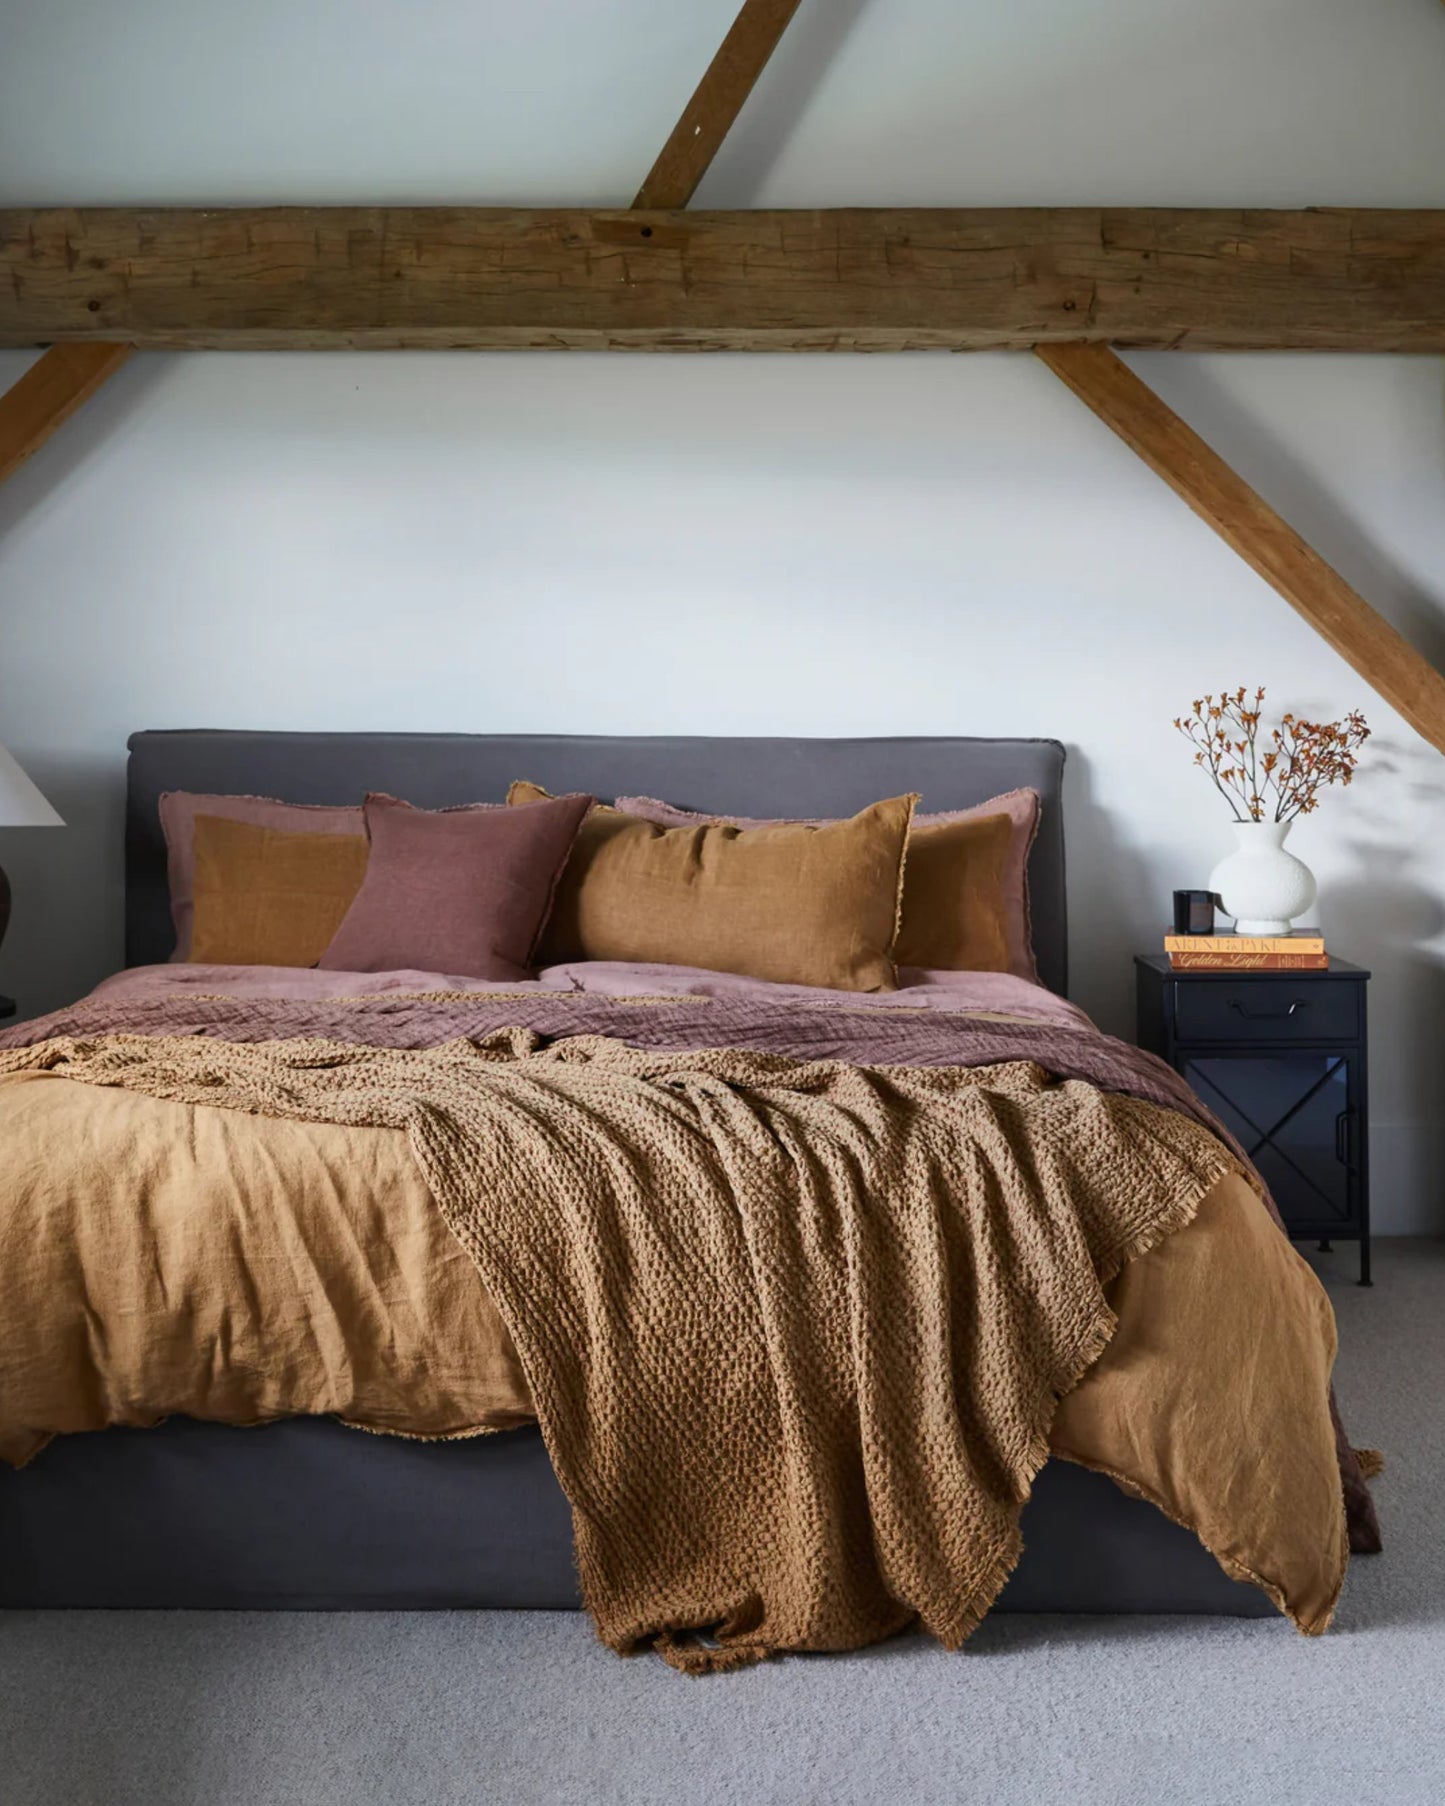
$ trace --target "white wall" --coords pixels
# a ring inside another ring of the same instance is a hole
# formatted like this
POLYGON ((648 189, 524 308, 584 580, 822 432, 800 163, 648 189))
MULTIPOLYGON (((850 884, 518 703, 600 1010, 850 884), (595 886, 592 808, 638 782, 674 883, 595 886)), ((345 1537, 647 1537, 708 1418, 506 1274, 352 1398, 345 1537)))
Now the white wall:
MULTIPOLYGON (((140 356, 0 493, 0 731, 72 826, 0 836, 18 898, 0 981, 34 1010, 62 1000, 118 964, 122 741, 133 728, 194 725, 493 730, 1056 734, 1071 746, 1069 820, 1075 995, 1109 1028, 1130 1026, 1132 949, 1154 945, 1172 886, 1200 882, 1230 841, 1221 811, 1169 722, 1202 689, 1263 681, 1279 705, 1335 713, 1361 703, 1377 729, 1362 778, 1295 833, 1321 884, 1320 920, 1338 950, 1372 967, 1375 1204, 1382 1229, 1445 1228, 1440 1098, 1445 1080, 1445 765, 1041 367, 1025 357, 662 358, 413 354, 140 356)), ((1015 1, 810 0, 698 199, 708 205, 1082 201, 1427 204, 1445 199, 1445 18, 1438 0, 1218 0, 1015 1)), ((734 10, 732 0, 506 7, 469 0, 386 6, 0 0, 0 203, 315 200, 625 201, 734 10)), ((1438 359, 1151 356, 1132 361, 1423 650, 1445 658, 1445 415, 1438 359)), ((0 384, 20 373, 30 354, 0 353, 0 384)))

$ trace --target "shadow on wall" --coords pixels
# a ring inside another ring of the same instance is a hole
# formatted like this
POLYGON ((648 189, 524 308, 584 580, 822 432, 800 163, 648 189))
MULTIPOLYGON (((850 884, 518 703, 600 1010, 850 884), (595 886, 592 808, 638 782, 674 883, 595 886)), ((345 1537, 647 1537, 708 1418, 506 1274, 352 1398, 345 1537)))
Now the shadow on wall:
POLYGON ((0 957, 0 991, 15 997, 20 1017, 32 1017, 73 1000, 123 964, 123 858, 125 774, 123 751, 110 760, 96 757, 49 761, 27 760, 28 771, 67 824, 62 828, 15 830, 0 836, 0 860, 10 877, 14 894, 13 917, 0 957))
POLYGON ((756 193, 803 120, 811 100, 865 7, 867 0, 834 0, 830 8, 803 9, 789 27, 747 106, 743 128, 730 134, 714 162, 731 199, 713 204, 707 198, 707 177, 701 185, 700 205, 725 204, 735 207, 755 204, 756 193))
POLYGON ((1445 1138, 1439 1129, 1445 1086, 1445 954, 1429 946, 1445 934, 1445 907, 1432 866, 1439 862, 1435 836, 1428 827, 1445 817, 1445 761, 1421 741, 1388 741, 1376 736, 1368 747, 1369 765, 1361 774, 1381 799, 1377 830, 1360 821, 1344 844, 1353 862, 1349 877, 1328 880, 1321 900, 1333 945, 1377 974, 1371 989, 1372 1036, 1378 1069, 1381 1049, 1388 1047, 1399 1066, 1389 1077, 1394 1123, 1377 1122, 1372 1129, 1372 1194, 1376 1214, 1392 1222, 1404 1211, 1402 1227, 1434 1234, 1445 1230, 1440 1200, 1445 1171, 1445 1138))
POLYGON ((1321 902, 1330 919, 1330 938, 1361 963, 1380 958, 1403 971, 1410 1021, 1425 1032, 1407 1037, 1416 1048, 1428 1048, 1443 1062, 1440 1071, 1419 1077, 1412 1101, 1425 1108, 1438 1101, 1440 1076, 1445 1070, 1445 1045, 1440 1045, 1437 984, 1445 981, 1445 958, 1423 945, 1445 934, 1445 905, 1432 869, 1438 849, 1428 825, 1445 815, 1445 763, 1434 749, 1417 740, 1393 741, 1376 736, 1370 743, 1357 789, 1367 785, 1378 800, 1377 826, 1374 831, 1356 815, 1353 832, 1343 843, 1357 868, 1350 877, 1329 879, 1321 902))
POLYGON ((1264 418, 1239 408, 1203 359, 1151 353, 1134 360, 1146 377, 1220 455, 1227 459, 1348 582, 1392 621, 1402 634, 1437 670, 1445 670, 1445 615, 1439 598, 1423 592, 1379 539, 1345 511, 1340 495, 1323 486, 1264 418))
MULTIPOLYGON (((127 429, 133 415, 154 400, 162 381, 183 354, 136 353, 12 476, 0 486, 0 536, 16 531, 31 518, 40 519, 53 508, 66 506, 66 492, 72 475, 88 461, 109 450, 114 440, 127 429)), ((0 626, 6 609, 20 605, 20 598, 0 598, 0 626)))
POLYGON ((1064 775, 1064 799, 1068 885, 1070 997, 1106 1032, 1133 1041, 1135 1025, 1133 955, 1158 945, 1159 926, 1153 906, 1153 881, 1142 857, 1118 838, 1117 823, 1095 800, 1089 759, 1077 745, 1068 745, 1064 775))
MULTIPOLYGON (((21 1017, 32 1017, 71 1001, 122 965, 124 746, 119 744, 111 757, 24 758, 25 767, 66 822, 65 828, 0 833, 0 856, 14 889, 14 912, 0 958, 0 992, 14 996, 21 1017)), ((87 462, 111 450, 139 410, 152 403, 176 356, 139 353, 118 371, 22 468, 0 487, 0 536, 20 533, 55 509, 66 508, 71 477, 87 462)), ((0 642, 10 612, 27 606, 26 597, 0 594, 0 642)))

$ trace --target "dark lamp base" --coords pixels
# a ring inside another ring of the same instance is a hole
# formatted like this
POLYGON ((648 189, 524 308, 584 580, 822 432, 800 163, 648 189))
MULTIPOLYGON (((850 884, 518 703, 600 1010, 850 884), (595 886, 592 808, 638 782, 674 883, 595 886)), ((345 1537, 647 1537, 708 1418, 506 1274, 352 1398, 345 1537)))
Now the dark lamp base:
MULTIPOLYGON (((0 943, 3 943, 10 916, 11 896, 10 886, 3 869, 0 867, 0 943)), ((13 1000, 0 995, 0 1020, 15 1014, 15 1006, 13 1000)))

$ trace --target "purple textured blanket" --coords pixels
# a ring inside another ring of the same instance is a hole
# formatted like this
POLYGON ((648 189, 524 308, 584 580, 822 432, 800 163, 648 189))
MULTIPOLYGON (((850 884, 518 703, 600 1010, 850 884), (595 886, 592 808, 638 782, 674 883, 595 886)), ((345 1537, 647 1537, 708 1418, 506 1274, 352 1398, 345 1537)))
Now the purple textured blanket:
POLYGON ((656 997, 625 999, 589 993, 532 991, 515 993, 383 993, 369 997, 269 1000, 172 992, 144 1000, 97 996, 0 1034, 0 1047, 25 1047, 46 1039, 120 1034, 163 1035, 199 1034, 227 1040, 327 1039, 379 1047, 425 1048, 462 1038, 476 1040, 501 1028, 525 1027, 548 1039, 581 1035, 608 1035, 637 1048, 690 1051, 710 1047, 766 1052, 799 1059, 839 1059, 876 1066, 976 1066, 1029 1059, 1057 1077, 1074 1078, 1183 1112, 1229 1139, 1180 1076, 1153 1056, 1098 1031, 982 1012, 866 1007, 755 998, 656 997))

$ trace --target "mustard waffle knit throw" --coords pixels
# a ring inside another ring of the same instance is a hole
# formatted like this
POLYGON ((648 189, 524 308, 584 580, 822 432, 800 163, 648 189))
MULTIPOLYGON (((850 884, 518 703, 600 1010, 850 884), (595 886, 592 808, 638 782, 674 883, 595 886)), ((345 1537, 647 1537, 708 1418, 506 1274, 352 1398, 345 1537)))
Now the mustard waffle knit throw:
POLYGON ((84 1082, 275 1116, 404 1128, 440 1210, 478 1268, 519 1350, 556 1471, 572 1506, 582 1591, 604 1642, 625 1654, 651 1639, 674 1666, 694 1671, 739 1665, 779 1651, 858 1648, 917 1620, 949 1648, 961 1644, 992 1603, 1020 1553, 1019 1510, 1043 1461, 1056 1404, 1098 1357, 1115 1327, 1103 1287, 1121 1266, 1185 1223, 1233 1157, 1208 1131, 1174 1111, 1050 1075, 1029 1060, 977 1067, 876 1067, 755 1052, 642 1050, 593 1034, 544 1045, 534 1031, 515 1028, 423 1049, 374 1048, 320 1039, 237 1043, 168 1035, 57 1039, 0 1055, 0 1072, 42 1067, 84 1082))

